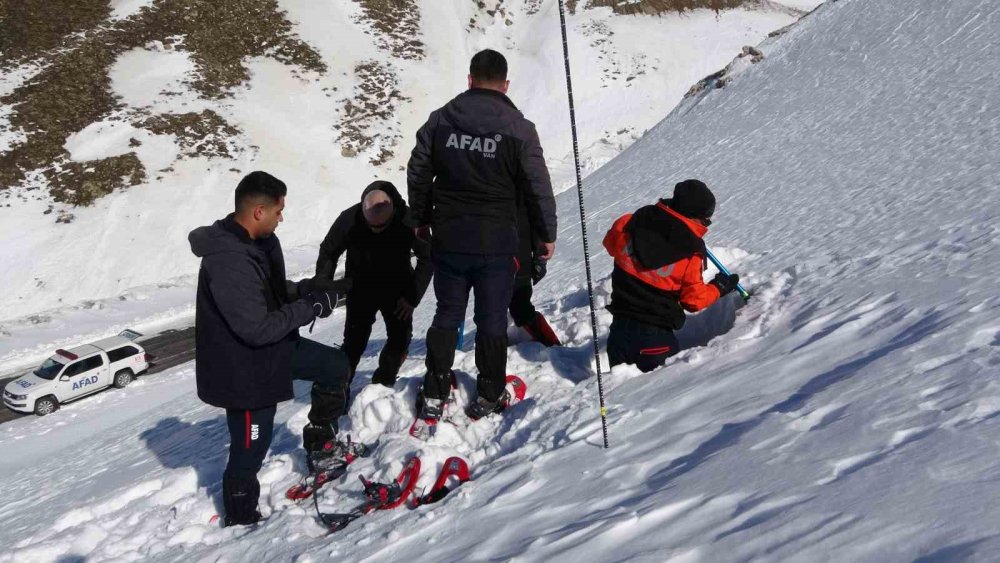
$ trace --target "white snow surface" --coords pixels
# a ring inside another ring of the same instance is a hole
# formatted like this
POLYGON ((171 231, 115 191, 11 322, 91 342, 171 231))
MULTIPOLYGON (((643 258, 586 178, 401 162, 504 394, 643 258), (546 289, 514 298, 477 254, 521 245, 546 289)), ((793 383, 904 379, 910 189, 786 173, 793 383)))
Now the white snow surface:
POLYGON ((112 16, 113 19, 124 19, 138 12, 143 8, 153 4, 153 0, 111 0, 112 16))
MULTIPOLYGON (((334 535, 326 535, 308 504, 294 505, 282 496, 302 464, 300 435, 307 409, 308 385, 297 386, 298 399, 279 408, 276 439, 261 474, 264 526, 254 531, 216 528, 206 522, 217 509, 227 441, 223 416, 195 399, 192 365, 66 407, 48 418, 15 420, 0 427, 0 561, 68 560, 451 561, 509 560, 544 561, 991 561, 998 552, 998 425, 1000 421, 1000 305, 993 267, 999 260, 1000 165, 992 148, 1000 133, 1000 98, 993 79, 1000 70, 1000 6, 991 0, 841 0, 825 4, 789 31, 765 44, 766 60, 741 72, 728 86, 688 99, 649 133, 585 182, 598 308, 608 302, 610 261, 598 243, 615 217, 668 194, 675 181, 702 177, 719 195, 719 208, 707 242, 756 293, 746 307, 735 294, 690 319, 680 335, 687 348, 650 375, 625 366, 604 377, 611 449, 602 447, 575 193, 559 197, 561 230, 557 254, 534 299, 566 344, 550 351, 530 342, 512 347, 508 366, 529 384, 528 398, 503 415, 467 425, 462 416, 426 443, 406 435, 423 361, 422 333, 433 305, 428 298, 418 310, 414 344, 395 390, 364 386, 375 364, 378 345, 371 346, 354 383, 355 402, 341 426, 358 440, 382 440, 373 457, 357 461, 346 478, 323 492, 322 507, 338 512, 361 502, 357 474, 388 481, 412 454, 422 458, 421 486, 430 485, 446 456, 464 455, 474 477, 437 505, 375 513, 334 535)), ((474 358, 468 350, 457 355, 462 403, 473 389, 474 358)), ((314 339, 339 342, 343 312, 317 325, 314 339)), ((600 308, 602 347, 610 316, 600 308)))
MULTIPOLYGON (((243 174, 255 169, 267 170, 287 182, 290 192, 282 235, 284 248, 316 248, 340 210, 355 202, 363 188, 375 178, 389 180, 405 191, 405 167, 416 131, 430 113, 465 88, 468 62, 473 53, 488 46, 504 52, 510 61, 511 98, 537 125, 559 192, 575 183, 556 0, 520 0, 502 3, 508 16, 491 18, 473 2, 418 0, 424 59, 403 61, 375 44, 370 26, 353 0, 279 0, 298 36, 317 51, 330 70, 320 76, 264 58, 250 60, 251 79, 223 101, 202 100, 189 84, 194 66, 181 38, 166 47, 160 40, 122 54, 109 71, 113 88, 125 107, 155 114, 215 111, 244 133, 233 141, 235 158, 182 158, 175 137, 135 130, 121 114, 90 125, 67 139, 66 148, 76 160, 102 158, 135 151, 147 170, 146 183, 111 194, 87 209, 56 206, 55 213, 43 214, 49 203, 11 198, 0 203, 0 236, 4 241, 0 261, 21 266, 0 269, 0 334, 36 315, 54 316, 85 301, 106 300, 198 271, 185 236, 192 229, 219 219, 231 206, 232 191, 243 174), (342 156, 335 127, 342 119, 343 100, 351 97, 357 84, 356 65, 373 60, 395 73, 402 99, 390 120, 374 125, 379 132, 399 131, 394 157, 380 167, 369 165, 370 151, 351 158, 342 156), (54 224, 63 211, 76 216, 70 224, 54 224), (143 143, 136 149, 129 144, 133 138, 143 143)), ((768 33, 796 19, 784 9, 764 8, 758 10, 700 11, 654 17, 615 16, 609 8, 580 10, 568 19, 584 170, 589 173, 612 158, 675 107, 691 84, 726 65, 745 45, 758 43, 768 33)), ((28 65, 0 78, 0 92, 10 91, 38 70, 28 65)), ((150 3, 145 0, 115 0, 113 17, 124 18, 150 3)), ((19 130, 0 134, 0 151, 25 138, 19 130)), ((10 108, 0 108, 0 127, 6 121, 10 108)), ((0 343, 0 355, 17 352, 0 343)), ((28 186, 45 181, 34 176, 28 186)))

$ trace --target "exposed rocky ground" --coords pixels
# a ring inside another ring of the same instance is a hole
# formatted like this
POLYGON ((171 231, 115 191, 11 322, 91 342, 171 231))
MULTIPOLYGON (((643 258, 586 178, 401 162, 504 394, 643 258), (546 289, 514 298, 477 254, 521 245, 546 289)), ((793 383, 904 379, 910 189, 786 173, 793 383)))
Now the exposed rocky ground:
MULTIPOLYGON (((236 125, 227 121, 223 108, 250 78, 249 60, 267 58, 289 66, 302 77, 328 76, 327 59, 297 34, 294 23, 275 0, 154 0, 124 16, 116 15, 109 0, 21 0, 0 3, 0 70, 6 79, 0 90, 0 199, 10 201, 34 199, 57 205, 58 222, 72 221, 72 206, 87 206, 116 190, 163 178, 173 170, 173 165, 151 167, 138 156, 144 140, 130 137, 126 153, 92 159, 78 158, 67 148, 68 140, 91 125, 110 120, 159 136, 169 136, 177 146, 177 159, 233 159, 256 147, 236 125), (110 71, 121 56, 134 50, 176 53, 188 58, 193 66, 181 85, 161 91, 158 96, 195 96, 201 106, 167 113, 160 109, 128 105, 114 89, 110 71)), ((409 100, 400 81, 407 66, 426 57, 419 0, 349 0, 356 10, 351 23, 372 38, 380 58, 360 61, 346 73, 352 85, 339 91, 332 84, 326 89, 340 119, 334 126, 339 153, 381 167, 398 155, 402 137, 400 113, 409 100)), ((658 71, 657 60, 642 53, 622 54, 608 22, 596 17, 581 28, 600 61, 601 87, 631 87, 635 78, 658 71)), ((609 8, 621 16, 659 14, 705 8, 719 10, 767 4, 766 0, 566 0, 570 13, 609 8)), ((543 0, 475 0, 467 32, 485 31, 498 22, 513 27, 541 9, 543 0)))
POLYGON ((85 162, 72 161, 64 147, 68 137, 93 123, 113 116, 122 117, 152 131, 176 134, 181 141, 182 156, 229 156, 225 138, 240 134, 215 113, 163 116, 151 116, 138 109, 124 106, 112 90, 109 70, 119 55, 135 48, 176 47, 180 37, 196 68, 189 85, 205 99, 222 99, 249 77, 245 62, 248 57, 270 57, 306 71, 324 72, 325 66, 317 53, 294 35, 291 24, 273 0, 157 0, 122 21, 111 20, 108 2, 97 0, 25 0, 1 4, 4 31, 0 52, 0 70, 5 73, 20 69, 31 76, 1 98, 0 103, 10 109, 0 124, 0 133, 15 133, 19 140, 0 155, 0 193, 22 186, 20 197, 50 197, 57 202, 85 206, 114 190, 138 184, 146 179, 146 171, 134 153, 85 162))

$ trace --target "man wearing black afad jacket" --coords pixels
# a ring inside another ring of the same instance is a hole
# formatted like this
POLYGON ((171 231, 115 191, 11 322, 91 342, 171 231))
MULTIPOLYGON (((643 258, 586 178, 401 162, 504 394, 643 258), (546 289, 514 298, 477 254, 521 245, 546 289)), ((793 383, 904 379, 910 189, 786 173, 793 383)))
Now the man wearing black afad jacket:
POLYGON ((511 300, 519 241, 516 198, 519 187, 523 190, 526 213, 540 244, 539 258, 546 260, 553 255, 556 237, 555 202, 536 127, 521 114, 508 97, 507 62, 499 52, 485 49, 470 60, 469 89, 432 114, 418 132, 408 167, 408 197, 418 235, 431 240, 437 310, 427 334, 427 372, 422 393, 421 418, 432 420, 439 418, 450 392, 452 367, 457 341, 457 328, 463 320, 470 289, 475 292, 476 354, 478 399, 466 411, 474 419, 503 409, 507 350, 507 308, 511 300))
POLYGON ((432 276, 429 244, 418 239, 408 224, 409 209, 394 184, 384 181, 375 181, 362 192, 361 202, 343 211, 333 224, 321 245, 316 267, 317 279, 333 280, 339 257, 346 252, 346 277, 352 279, 353 285, 347 296, 347 309, 343 348, 350 362, 352 376, 368 343, 376 313, 380 312, 386 327, 387 338, 379 357, 379 365, 372 377, 372 381, 393 388, 400 367, 407 354, 412 334, 412 314, 425 292, 432 276), (411 265, 411 250, 417 258, 416 270, 411 265))
POLYGON ((292 378, 313 381, 310 410, 303 437, 307 451, 315 452, 336 435, 337 418, 343 414, 346 400, 345 385, 350 369, 345 355, 337 349, 298 336, 298 328, 330 315, 339 295, 349 288, 349 280, 321 287, 312 280, 288 282, 280 242, 273 233, 281 221, 287 189, 284 183, 265 172, 253 172, 242 179, 235 192, 235 212, 211 225, 195 229, 188 235, 193 254, 202 259, 198 282, 196 308, 196 379, 198 396, 206 403, 226 410, 231 442, 228 463, 222 478, 226 526, 257 523, 261 516, 258 510, 259 484, 256 476, 269 449, 277 403, 293 398, 292 378))

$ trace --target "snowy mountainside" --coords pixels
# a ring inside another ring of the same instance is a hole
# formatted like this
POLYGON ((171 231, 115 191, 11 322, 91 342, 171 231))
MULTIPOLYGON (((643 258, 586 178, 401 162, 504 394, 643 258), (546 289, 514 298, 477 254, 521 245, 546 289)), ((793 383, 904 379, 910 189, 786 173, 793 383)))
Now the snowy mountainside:
MULTIPOLYGON (((424 461, 424 487, 448 455, 467 456, 474 478, 436 506, 375 514, 334 536, 326 536, 307 506, 294 506, 282 497, 301 461, 300 432, 306 418, 307 387, 298 387, 299 401, 281 406, 275 444, 262 472, 262 507, 270 520, 257 531, 220 530, 204 523, 216 509, 226 433, 219 412, 196 402, 192 366, 65 408, 45 419, 23 419, 0 426, 0 467, 0 560, 322 560, 735 561, 990 561, 998 553, 997 504, 1000 327, 993 265, 999 262, 997 218, 1000 172, 990 141, 1000 135, 1000 99, 990 80, 999 70, 1000 8, 989 0, 836 1, 827 4, 764 46, 766 60, 733 75, 725 87, 695 93, 642 139, 587 180, 592 244, 618 215, 667 194, 677 179, 703 177, 720 197, 719 210, 706 242, 756 290, 748 306, 733 295, 690 319, 681 335, 689 347, 651 375, 626 367, 605 376, 612 449, 602 449, 574 193, 559 198, 562 233, 550 274, 538 287, 536 302, 567 345, 550 351, 528 342, 512 348, 509 366, 529 383, 529 398, 506 416, 450 428, 423 444, 405 434, 424 359, 420 328, 396 390, 364 386, 378 350, 370 349, 355 383, 356 400, 343 427, 358 439, 382 438, 378 451, 323 496, 327 510, 351 507, 360 497, 356 473, 387 480, 415 453, 424 461), (976 61, 976 73, 959 62, 976 61)), ((594 243, 598 306, 608 299, 610 262, 594 243)), ((338 342, 343 320, 342 312, 318 325, 314 338, 338 342)), ((467 349, 457 357, 456 368, 474 374, 474 359, 467 349)), ((415 326, 426 327, 433 303, 423 302, 415 326)), ((473 381, 461 376, 461 395, 466 398, 473 381)), ((603 336, 611 319, 602 309, 599 319, 603 336)))
MULTIPOLYGON (((210 3, 175 0, 123 1, 27 0, 0 9, 13 32, 9 48, 0 48, 0 235, 7 242, 0 254, 4 262, 23 266, 0 270, 0 282, 7 290, 0 302, 0 333, 12 334, 87 302, 128 299, 148 286, 189 284, 197 263, 187 247, 186 232, 226 213, 237 179, 252 169, 266 169, 286 181, 292 190, 282 234, 285 248, 316 247, 332 220, 376 176, 405 185, 404 167, 416 130, 429 113, 464 88, 469 57, 480 48, 495 47, 510 57, 513 100, 537 123, 559 189, 569 186, 573 178, 556 1, 529 0, 480 2, 337 0, 331 2, 222 0, 210 3)), ((694 81, 724 65, 743 47, 794 21, 801 12, 749 1, 746 6, 717 13, 707 9, 657 15, 617 15, 611 8, 579 6, 569 17, 585 166, 589 171, 606 162, 671 110, 694 81)))

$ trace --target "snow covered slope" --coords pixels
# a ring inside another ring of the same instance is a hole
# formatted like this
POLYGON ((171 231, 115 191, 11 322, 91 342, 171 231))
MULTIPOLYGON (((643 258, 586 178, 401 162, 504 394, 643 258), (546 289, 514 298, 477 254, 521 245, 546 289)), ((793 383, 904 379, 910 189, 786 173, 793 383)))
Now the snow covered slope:
MULTIPOLYGON (((560 198, 562 233, 556 258, 535 299, 567 344, 551 351, 526 342, 511 351, 510 369, 529 382, 529 398, 506 416, 444 431, 426 444, 404 434, 424 358, 419 335, 396 391, 362 387, 375 355, 363 363, 347 429, 359 439, 383 439, 375 457, 360 461, 354 470, 383 480, 395 475, 408 455, 420 454, 426 468, 420 484, 427 485, 447 455, 463 454, 473 463, 473 479, 436 506, 373 515, 334 536, 326 536, 307 506, 293 506, 281 496, 294 479, 306 409, 302 401, 281 407, 275 447, 262 473, 265 526, 251 533, 209 527, 225 457, 224 419, 195 400, 191 367, 68 407, 45 420, 23 419, 0 426, 0 561, 43 560, 323 560, 736 561, 940 561, 995 560, 1000 546, 994 523, 1000 518, 997 443, 1000 408, 1000 301, 996 289, 1000 168, 991 144, 1000 136, 1000 96, 992 83, 1000 68, 1000 7, 990 0, 841 0, 824 5, 785 34, 763 45, 764 61, 734 76, 726 87, 698 93, 587 182, 593 248, 616 216, 666 194, 680 178, 701 177, 721 198, 708 243, 757 290, 747 307, 733 297, 690 319, 683 336, 690 347, 652 375, 621 368, 606 377, 612 449, 602 451, 575 205, 571 192, 560 198)), ((353 506, 360 494, 354 472, 324 495, 329 510, 353 506)), ((599 306, 607 302, 609 259, 596 255, 599 306)), ((339 315, 318 327, 320 339, 336 342, 343 319, 339 315)), ((457 367, 473 373, 472 354, 458 354, 457 367)), ((423 303, 416 326, 426 328, 430 303, 423 303)), ((601 313, 602 334, 611 319, 601 313)), ((472 383, 462 376, 463 396, 472 383)))
MULTIPOLYGON (((262 168, 285 180, 291 189, 283 234, 284 247, 315 249, 335 216, 376 176, 405 187, 405 166, 416 130, 433 110, 464 89, 469 57, 480 48, 494 47, 510 58, 513 100, 537 123, 559 189, 569 186, 573 178, 556 0, 470 1, 290 0, 270 1, 219 0, 192 17, 194 3, 177 0, 115 2, 107 23, 96 22, 87 41, 67 35, 65 51, 38 66, 28 61, 0 77, 0 123, 0 259, 11 267, 0 269, 0 331, 15 332, 32 315, 56 316, 86 300, 131 299, 133 290, 157 284, 188 284, 198 264, 188 249, 186 233, 225 214, 240 176, 262 168), (133 172, 143 177, 84 208, 57 202, 86 201, 133 172), (108 75, 73 89, 58 80, 74 72, 85 73, 72 82, 108 75), (45 149, 54 155, 34 171, 27 163, 45 149), (28 177, 7 190, 7 177, 23 167, 28 177), (60 127, 79 122, 84 124, 64 132, 22 130, 60 127), (70 97, 104 88, 109 91, 95 99, 70 97), (197 22, 219 17, 219 29, 204 29, 197 22), (64 171, 57 174, 43 169, 54 162, 64 171), (240 41, 226 34, 253 35, 240 41), (126 31, 107 34, 113 24, 126 31)), ((615 15, 610 8, 579 8, 569 18, 585 165, 593 171, 672 110, 690 84, 725 64, 745 46, 794 21, 801 12, 750 2, 750 8, 643 16, 615 15)))

